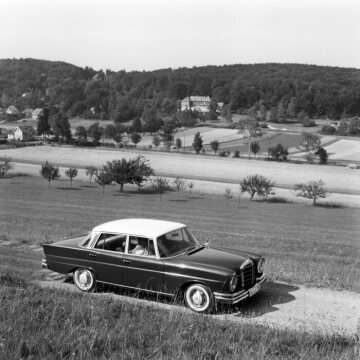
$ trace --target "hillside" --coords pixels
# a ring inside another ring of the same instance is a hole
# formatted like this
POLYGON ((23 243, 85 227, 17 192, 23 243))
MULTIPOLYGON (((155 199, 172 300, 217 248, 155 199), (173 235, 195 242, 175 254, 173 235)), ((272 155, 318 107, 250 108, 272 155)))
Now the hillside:
POLYGON ((320 117, 339 118, 344 114, 351 116, 360 116, 360 70, 356 69, 294 64, 265 64, 210 66, 137 72, 101 70, 97 71, 88 67, 82 68, 66 63, 32 59, 0 59, 0 83, 1 107, 15 105, 20 111, 29 108, 57 105, 71 116, 82 116, 101 119, 114 119, 121 122, 130 120, 136 117, 152 114, 171 115, 178 109, 179 101, 187 95, 207 95, 216 101, 231 105, 231 112, 241 112, 254 106, 268 110, 276 109, 287 117, 296 117, 301 110, 311 117, 320 117))

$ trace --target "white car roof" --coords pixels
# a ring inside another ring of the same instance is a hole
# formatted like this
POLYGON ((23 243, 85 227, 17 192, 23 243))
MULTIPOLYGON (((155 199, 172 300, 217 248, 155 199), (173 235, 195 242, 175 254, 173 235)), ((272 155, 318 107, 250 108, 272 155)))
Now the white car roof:
POLYGON ((172 231, 185 227, 186 225, 180 223, 168 221, 151 219, 131 218, 127 219, 122 219, 109 222, 96 226, 93 230, 93 232, 105 232, 116 233, 129 234, 147 237, 150 238, 155 238, 172 231))

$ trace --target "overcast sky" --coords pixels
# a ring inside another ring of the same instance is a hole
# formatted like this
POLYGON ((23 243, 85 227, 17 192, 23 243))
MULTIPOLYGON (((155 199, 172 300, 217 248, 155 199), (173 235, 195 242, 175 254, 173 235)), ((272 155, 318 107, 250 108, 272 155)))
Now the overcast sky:
POLYGON ((0 58, 33 58, 64 61, 81 66, 90 66, 95 69, 128 70, 145 70, 212 65, 277 62, 284 63, 300 63, 360 68, 360 0, 354 0, 0 0, 0 58))

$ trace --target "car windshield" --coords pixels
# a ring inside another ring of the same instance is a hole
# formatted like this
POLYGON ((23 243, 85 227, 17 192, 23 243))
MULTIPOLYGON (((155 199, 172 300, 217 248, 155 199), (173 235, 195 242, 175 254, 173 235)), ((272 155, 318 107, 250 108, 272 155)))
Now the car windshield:
POLYGON ((184 227, 174 231, 168 233, 161 236, 157 238, 157 243, 160 257, 174 256, 183 252, 189 249, 193 249, 201 245, 200 244, 197 239, 193 236, 188 229, 184 227))

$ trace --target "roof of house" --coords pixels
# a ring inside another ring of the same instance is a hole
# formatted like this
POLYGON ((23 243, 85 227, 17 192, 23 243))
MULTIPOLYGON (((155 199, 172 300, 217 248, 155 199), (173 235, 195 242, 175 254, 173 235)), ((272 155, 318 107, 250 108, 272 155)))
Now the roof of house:
POLYGON ((183 101, 189 101, 196 102, 194 101, 199 102, 197 101, 204 102, 210 102, 211 100, 209 96, 189 96, 191 97, 187 97, 182 100, 183 101))
POLYGON ((7 114, 19 114, 19 112, 17 108, 14 106, 12 105, 8 107, 6 111, 7 114))
POLYGON ((97 226, 92 230, 95 232, 101 232, 120 233, 136 235, 151 238, 155 238, 162 235, 175 230, 185 227, 185 225, 180 223, 168 221, 151 219, 131 218, 127 219, 122 219, 109 222, 97 226))
POLYGON ((34 133, 35 131, 35 130, 32 126, 26 125, 20 125, 16 128, 19 129, 24 133, 30 133, 28 132, 34 133))
POLYGON ((41 108, 37 108, 33 111, 33 115, 37 116, 38 115, 44 110, 41 108))

